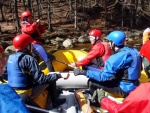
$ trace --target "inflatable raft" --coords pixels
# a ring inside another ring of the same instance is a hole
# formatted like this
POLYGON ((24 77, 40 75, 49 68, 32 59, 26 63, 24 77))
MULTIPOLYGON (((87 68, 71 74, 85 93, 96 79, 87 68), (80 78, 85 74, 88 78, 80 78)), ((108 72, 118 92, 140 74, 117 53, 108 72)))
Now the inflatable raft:
MULTIPOLYGON (((39 108, 32 106, 27 105, 27 108, 31 111, 33 111, 41 113, 84 113, 92 113, 99 112, 108 113, 107 111, 102 108, 98 107, 92 106, 86 93, 83 92, 88 89, 87 82, 88 82, 88 78, 85 76, 84 75, 74 76, 73 71, 67 71, 74 69, 68 66, 71 62, 75 62, 83 59, 87 54, 87 52, 80 50, 59 50, 52 54, 56 57, 57 60, 55 60, 52 62, 54 66, 56 73, 62 72, 65 73, 70 73, 70 77, 68 79, 64 79, 62 78, 57 81, 57 87, 61 89, 62 91, 62 93, 59 98, 66 98, 66 102, 62 105, 57 108, 58 109, 52 110, 54 109, 48 110, 46 110, 45 107, 47 104, 47 97, 48 93, 45 91, 41 93, 38 97, 33 100, 37 103, 42 107, 40 108, 39 108)), ((109 96, 107 97, 119 103, 124 99, 122 98, 118 98, 116 95, 105 93, 109 96)), ((148 82, 149 80, 149 79, 145 72, 143 71, 142 70, 141 75, 140 82, 148 82)), ((42 62, 39 64, 42 70, 45 74, 48 74, 49 72, 44 62, 42 62)))
MULTIPOLYGON (((73 63, 71 62, 76 62, 83 59, 87 54, 87 52, 82 50, 59 50, 54 53, 52 54, 55 56, 56 60, 53 60, 52 63, 56 72, 63 72, 61 71, 72 69, 68 64, 73 63)), ((40 66, 44 73, 47 74, 49 71, 44 62, 43 61, 39 63, 40 66)))

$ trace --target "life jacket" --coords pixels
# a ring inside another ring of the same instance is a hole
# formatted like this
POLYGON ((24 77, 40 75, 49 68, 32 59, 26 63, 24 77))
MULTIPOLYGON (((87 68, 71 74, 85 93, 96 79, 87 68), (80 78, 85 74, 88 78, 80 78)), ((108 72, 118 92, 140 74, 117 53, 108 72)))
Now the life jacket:
POLYGON ((85 66, 86 69, 93 70, 93 71, 97 70, 97 67, 99 71, 99 69, 103 69, 103 68, 107 59, 112 55, 112 51, 110 47, 107 42, 96 42, 103 45, 105 50, 105 52, 103 56, 94 58, 89 64, 85 66))
POLYGON ((104 44, 105 51, 104 55, 102 57, 103 62, 105 63, 108 58, 112 55, 112 51, 108 43, 106 42, 102 42, 103 46, 104 44))
POLYGON ((19 53, 15 54, 13 54, 9 56, 7 64, 8 81, 8 84, 15 89, 28 89, 32 87, 32 82, 33 84, 32 80, 34 79, 32 79, 30 74, 27 72, 22 72, 19 66, 19 62, 25 54, 19 53))
POLYGON ((132 48, 125 47, 119 51, 123 51, 121 52, 125 51, 126 53, 126 51, 130 53, 133 59, 133 60, 130 67, 128 69, 124 69, 124 72, 123 70, 119 70, 116 76, 121 79, 123 80, 121 81, 132 81, 136 80, 134 81, 138 80, 139 77, 140 79, 141 74, 140 76, 141 70, 141 59, 140 55, 136 49, 134 48, 130 49, 132 48), (122 75, 124 76, 121 76, 122 75))
POLYGON ((103 56, 101 57, 96 58, 96 61, 100 68, 100 69, 104 69, 103 68, 107 59, 112 55, 112 51, 110 47, 107 42, 100 42, 104 47, 105 48, 105 52, 103 56))
POLYGON ((11 88, 13 87, 11 87, 7 84, 0 84, 0 95, 1 99, 0 106, 0 113, 31 113, 26 106, 18 94, 16 94, 16 92, 11 88))

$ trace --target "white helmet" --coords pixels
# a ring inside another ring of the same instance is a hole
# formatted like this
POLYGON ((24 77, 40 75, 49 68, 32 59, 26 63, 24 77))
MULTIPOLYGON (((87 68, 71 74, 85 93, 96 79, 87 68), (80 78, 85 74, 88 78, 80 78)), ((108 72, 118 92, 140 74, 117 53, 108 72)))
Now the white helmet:
POLYGON ((147 32, 150 32, 150 27, 149 27, 145 29, 143 33, 143 37, 147 32))

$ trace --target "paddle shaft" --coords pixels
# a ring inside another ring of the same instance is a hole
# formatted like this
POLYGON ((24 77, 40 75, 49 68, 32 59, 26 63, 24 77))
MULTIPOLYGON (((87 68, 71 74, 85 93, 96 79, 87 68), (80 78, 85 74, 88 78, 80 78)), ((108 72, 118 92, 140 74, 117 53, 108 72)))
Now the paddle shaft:
POLYGON ((45 113, 61 113, 62 111, 62 109, 60 108, 48 110, 41 108, 29 105, 26 104, 26 107, 32 112, 45 113))
POLYGON ((76 68, 64 62, 57 59, 55 59, 56 61, 66 65, 70 67, 74 68, 76 68))

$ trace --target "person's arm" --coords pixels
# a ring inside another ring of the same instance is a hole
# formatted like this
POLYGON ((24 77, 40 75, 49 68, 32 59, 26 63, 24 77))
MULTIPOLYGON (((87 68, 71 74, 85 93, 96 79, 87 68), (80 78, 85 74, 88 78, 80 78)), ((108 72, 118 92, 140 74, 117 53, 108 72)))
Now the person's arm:
POLYGON ((70 75, 68 74, 63 75, 65 74, 59 74, 55 73, 47 75, 44 75, 44 74, 40 69, 36 60, 32 57, 28 55, 27 54, 25 58, 24 56, 20 62, 19 61, 19 66, 23 69, 27 69, 27 71, 29 71, 32 76, 33 76, 34 80, 40 84, 53 82, 54 81, 58 80, 60 78, 66 78, 70 75))
POLYGON ((24 24, 21 29, 23 33, 30 34, 32 34, 36 29, 37 31, 38 24, 39 23, 35 22, 32 24, 24 24))
POLYGON ((119 52, 109 57, 108 60, 107 60, 103 70, 99 71, 97 71, 87 70, 86 75, 88 78, 91 78, 98 81, 104 81, 109 80, 113 77, 114 77, 118 70, 121 69, 128 68, 132 62, 132 58, 131 54, 130 54, 126 52, 119 52))
POLYGON ((103 45, 102 44, 98 44, 94 46, 93 47, 89 52, 85 58, 80 61, 76 62, 76 66, 82 66, 90 63, 94 58, 102 56, 105 52, 105 49, 103 45))

